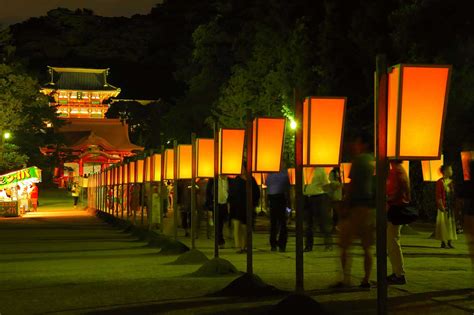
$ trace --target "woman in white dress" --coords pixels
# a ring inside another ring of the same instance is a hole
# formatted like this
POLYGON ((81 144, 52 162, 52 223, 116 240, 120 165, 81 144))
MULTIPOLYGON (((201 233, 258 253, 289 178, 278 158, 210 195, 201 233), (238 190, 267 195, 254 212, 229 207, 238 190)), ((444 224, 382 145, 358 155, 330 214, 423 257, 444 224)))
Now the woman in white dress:
POLYGON ((454 204, 454 184, 451 178, 453 173, 451 165, 443 165, 441 168, 441 172, 444 176, 438 180, 436 184, 436 202, 438 210, 437 215, 435 238, 441 241, 441 248, 454 248, 451 241, 457 240, 456 227, 453 208, 454 204))

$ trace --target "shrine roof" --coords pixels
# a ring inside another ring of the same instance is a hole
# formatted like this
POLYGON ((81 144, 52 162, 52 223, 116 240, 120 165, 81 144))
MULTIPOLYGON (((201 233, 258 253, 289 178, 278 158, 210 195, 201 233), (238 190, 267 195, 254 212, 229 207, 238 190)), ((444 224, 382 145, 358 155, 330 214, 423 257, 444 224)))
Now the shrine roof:
POLYGON ((56 90, 62 89, 63 90, 72 90, 105 91, 120 91, 120 89, 107 83, 108 69, 97 69, 75 68, 48 67, 51 77, 50 82, 44 85, 44 88, 56 90))
POLYGON ((128 125, 122 122, 118 119, 105 119, 71 118, 66 120, 66 124, 59 128, 58 132, 62 134, 67 146, 74 150, 80 150, 88 148, 90 146, 99 146, 108 151, 125 151, 130 152, 134 150, 143 150, 144 148, 131 143, 128 134, 128 125))

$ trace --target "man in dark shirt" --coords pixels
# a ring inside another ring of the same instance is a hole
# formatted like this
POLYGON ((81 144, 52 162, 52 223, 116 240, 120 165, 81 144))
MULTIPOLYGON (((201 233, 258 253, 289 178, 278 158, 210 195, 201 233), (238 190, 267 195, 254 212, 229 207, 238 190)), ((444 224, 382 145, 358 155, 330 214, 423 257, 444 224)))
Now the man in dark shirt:
POLYGON ((270 243, 272 251, 276 251, 278 246, 280 252, 285 252, 287 241, 287 214, 286 209, 289 202, 289 194, 290 184, 287 169, 283 169, 278 173, 269 174, 266 181, 268 198, 270 211, 270 219, 271 223, 270 232, 270 243))

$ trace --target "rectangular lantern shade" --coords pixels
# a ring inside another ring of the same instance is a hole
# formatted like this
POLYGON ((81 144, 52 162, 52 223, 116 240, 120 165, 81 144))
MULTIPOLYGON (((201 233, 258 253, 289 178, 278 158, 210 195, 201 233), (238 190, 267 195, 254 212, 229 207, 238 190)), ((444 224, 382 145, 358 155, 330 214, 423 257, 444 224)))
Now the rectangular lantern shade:
POLYGON ((265 185, 268 174, 266 173, 254 173, 253 176, 255 179, 258 186, 262 186, 264 188, 267 186, 265 185))
POLYGON ((145 158, 144 175, 144 181, 146 182, 150 182, 152 177, 152 171, 151 166, 152 166, 151 162, 152 158, 153 157, 149 156, 145 158))
POLYGON ((177 150, 177 167, 178 165, 177 172, 177 178, 180 179, 191 179, 192 177, 192 145, 178 145, 177 150))
POLYGON ((135 183, 136 178, 135 177, 136 168, 135 163, 134 161, 130 161, 128 165, 128 179, 129 183, 135 183))
POLYGON ((174 150, 172 149, 166 149, 165 152, 164 169, 164 173, 163 175, 165 180, 173 180, 174 178, 174 150))
POLYGON ((423 180, 425 181, 434 182, 441 178, 442 176, 440 169, 443 164, 443 157, 442 155, 440 160, 432 160, 420 161, 422 162, 422 166, 423 180))
POLYGON ((303 166, 335 166, 339 165, 341 154, 343 131, 347 98, 343 97, 307 97, 303 105, 303 166))
POLYGON ((314 171, 314 167, 304 167, 303 170, 303 176, 304 184, 306 185, 310 184, 313 176, 314 171))
POLYGON ((122 177, 123 171, 123 167, 121 164, 118 168, 117 177, 117 184, 122 184, 122 177))
POLYGON ((466 182, 467 181, 471 180, 470 175, 470 163, 474 158, 474 151, 464 151, 466 152, 461 152, 461 157, 463 172, 463 178, 466 182))
POLYGON ((106 175, 104 170, 102 170, 100 174, 101 174, 101 186, 105 186, 105 183, 106 175))
POLYGON ((197 172, 196 177, 203 178, 207 178, 214 177, 214 139, 209 139, 197 138, 196 141, 196 156, 197 154, 196 161, 197 165, 196 170, 197 172))
POLYGON ((397 159, 439 159, 441 152, 441 147, 451 71, 451 66, 407 65, 400 64, 389 69, 388 80, 387 157, 397 159))
POLYGON ((106 185, 111 185, 112 171, 113 170, 109 169, 105 172, 107 172, 107 180, 106 185))
POLYGON ((138 183, 143 183, 144 179, 144 160, 136 160, 135 163, 135 182, 138 183))
POLYGON ((153 154, 151 162, 152 165, 151 170, 152 168, 152 174, 151 172, 152 177, 151 180, 155 182, 161 181, 162 179, 162 173, 161 175, 162 167, 162 159, 161 154, 153 154))
POLYGON ((252 172, 280 172, 281 159, 283 148, 285 125, 285 118, 256 118, 253 122, 252 158, 252 172))
POLYGON ((350 183, 351 180, 350 180, 349 176, 351 168, 352 163, 341 163, 340 167, 341 175, 341 180, 342 180, 344 184, 350 183))
POLYGON ((291 185, 295 185, 296 183, 296 179, 295 168, 288 168, 288 173, 290 184, 291 185))
POLYGON ((220 129, 219 134, 219 174, 231 175, 236 174, 241 174, 242 170, 243 153, 244 147, 245 133, 245 129, 220 129))
POLYGON ((128 176, 129 170, 129 164, 125 164, 124 166, 123 164, 123 182, 124 184, 128 184, 129 182, 129 174, 128 176))

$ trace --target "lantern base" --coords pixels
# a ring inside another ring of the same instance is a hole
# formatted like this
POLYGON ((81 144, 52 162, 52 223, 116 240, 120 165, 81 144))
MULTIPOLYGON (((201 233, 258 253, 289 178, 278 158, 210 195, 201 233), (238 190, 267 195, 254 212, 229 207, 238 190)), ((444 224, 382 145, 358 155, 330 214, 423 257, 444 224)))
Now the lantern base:
POLYGON ((232 263, 225 259, 219 258, 214 258, 209 260, 202 265, 199 269, 191 274, 191 276, 200 277, 208 277, 223 276, 236 275, 240 273, 232 263))
POLYGON ((302 294, 291 294, 274 306, 269 313, 274 314, 290 314, 297 310, 298 310, 298 314, 329 314, 322 305, 310 297, 306 295, 302 294))
POLYGON ((196 249, 192 249, 192 250, 186 252, 179 256, 174 262, 168 263, 168 265, 186 265, 201 264, 205 263, 209 261, 209 258, 202 252, 196 249))
POLYGON ((251 297, 255 297, 276 295, 280 295, 285 293, 285 291, 280 290, 273 286, 266 284, 261 278, 256 275, 252 274, 245 273, 233 281, 226 287, 215 293, 211 296, 228 296, 251 297))

